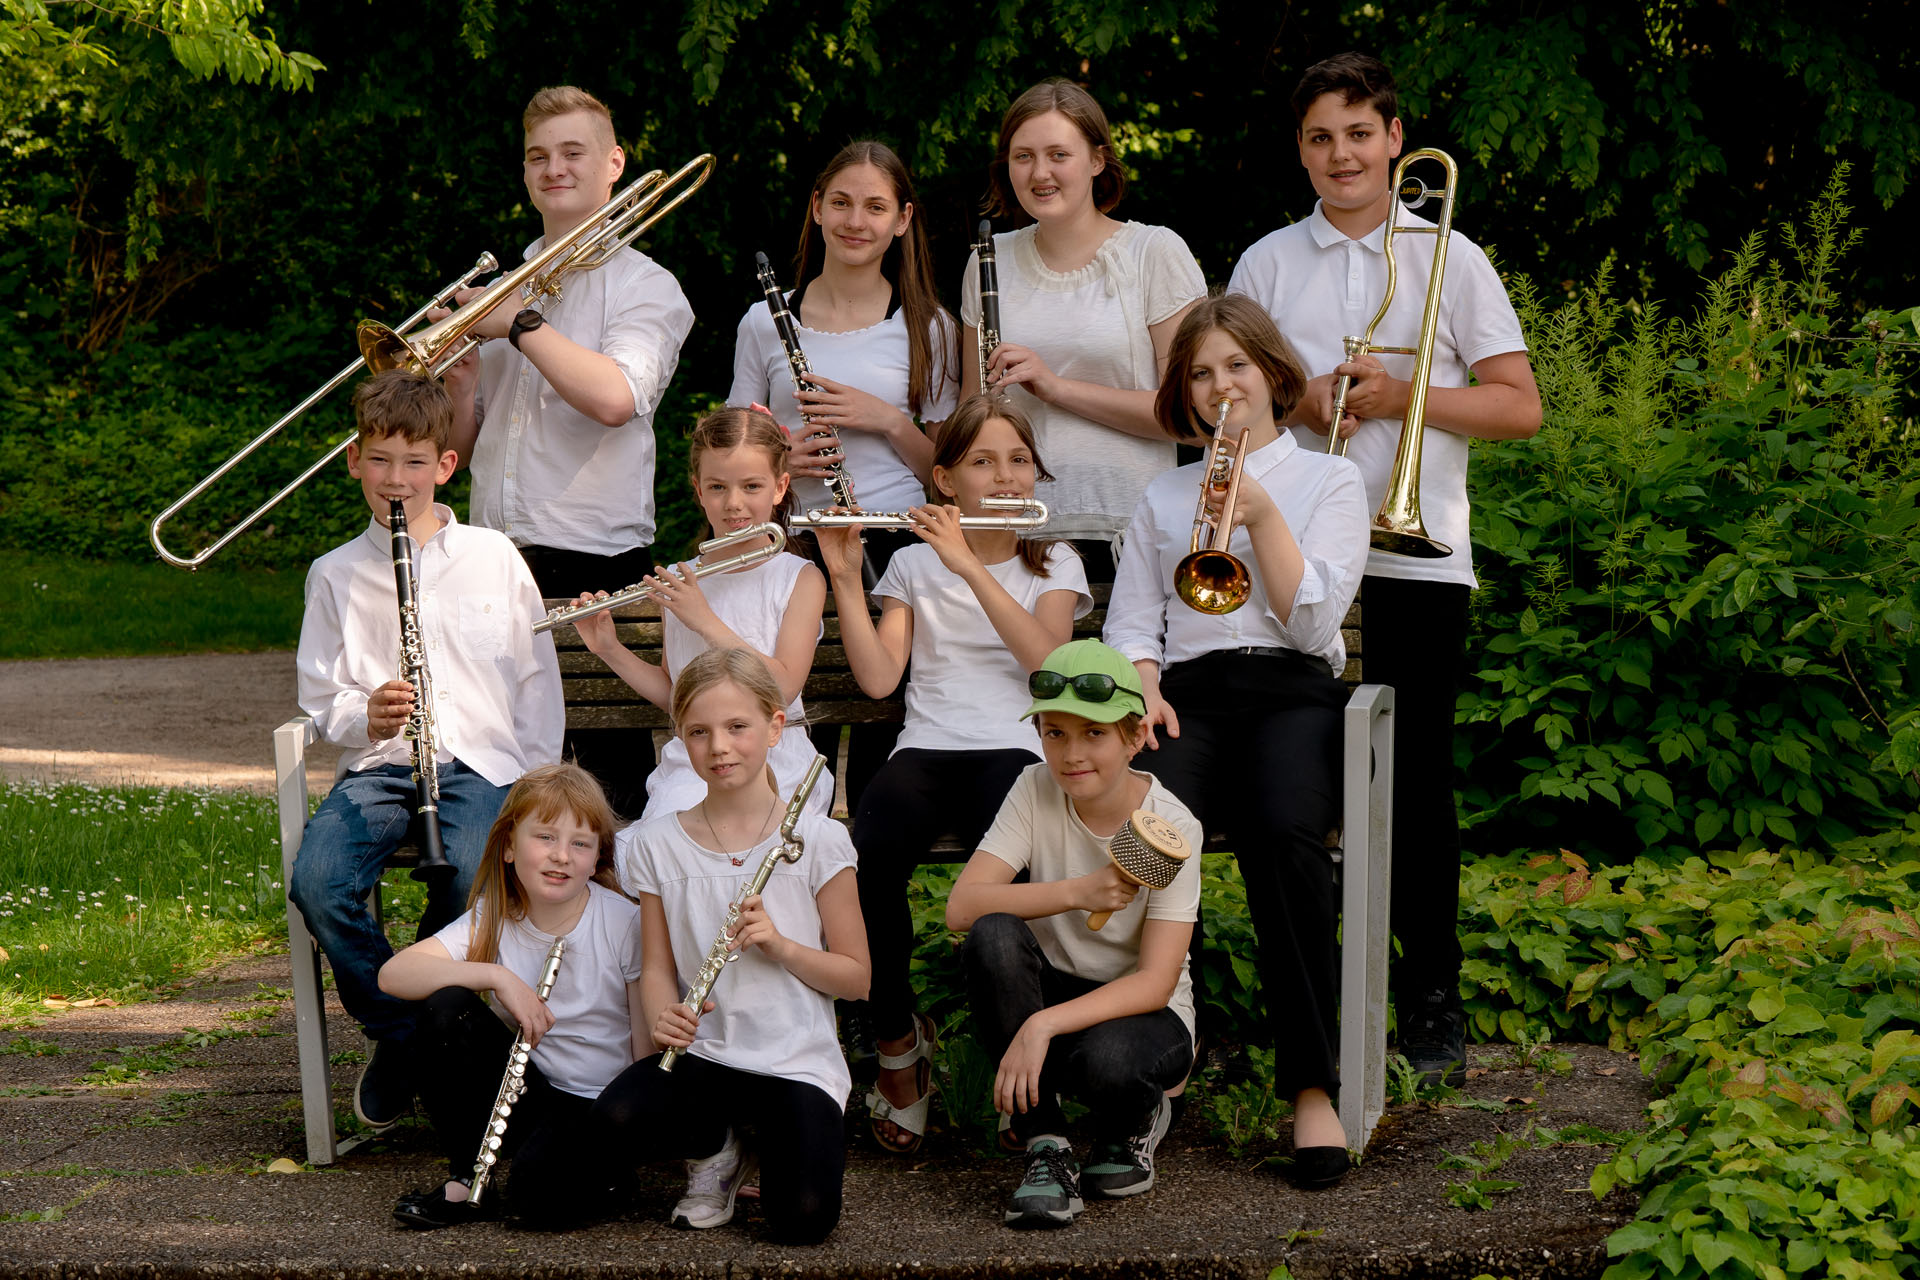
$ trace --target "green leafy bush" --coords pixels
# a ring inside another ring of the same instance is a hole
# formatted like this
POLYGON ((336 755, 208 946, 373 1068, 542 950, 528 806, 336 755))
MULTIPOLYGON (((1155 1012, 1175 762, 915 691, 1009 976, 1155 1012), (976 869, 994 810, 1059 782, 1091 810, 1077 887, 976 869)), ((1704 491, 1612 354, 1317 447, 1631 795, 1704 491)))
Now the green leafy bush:
POLYGON ((1457 761, 1467 782, 1463 807, 1484 848, 1576 843, 1558 832, 1579 823, 1578 850, 1605 856, 1643 849, 1668 855, 1785 843, 1820 849, 1899 822, 1920 800, 1913 716, 1920 663, 1914 625, 1920 606, 1920 454, 1910 383, 1920 311, 1849 313, 1836 295, 1836 269, 1857 236, 1847 231, 1843 166, 1800 228, 1782 234, 1783 260, 1767 260, 1757 233, 1707 286, 1699 315, 1680 322, 1613 297, 1609 271, 1551 312, 1524 282, 1515 288, 1547 411, 1537 440, 1477 448, 1475 516, 1486 582, 1474 601, 1480 671, 1459 699, 1457 761))
POLYGON ((1875 842, 1859 842, 1830 859, 1806 852, 1725 854, 1667 865, 1643 857, 1629 866, 1591 867, 1576 855, 1488 861, 1470 870, 1462 891, 1470 912, 1464 992, 1478 1030, 1514 1037, 1537 1025, 1638 1050, 1644 1067, 1663 1087, 1646 1132, 1631 1139, 1592 1178, 1596 1195, 1627 1185, 1644 1193, 1636 1219, 1610 1237, 1610 1280, 1717 1275, 1914 1275, 1920 1253, 1920 924, 1910 909, 1920 884, 1920 840, 1910 831, 1897 838, 1899 861, 1880 858, 1875 842))

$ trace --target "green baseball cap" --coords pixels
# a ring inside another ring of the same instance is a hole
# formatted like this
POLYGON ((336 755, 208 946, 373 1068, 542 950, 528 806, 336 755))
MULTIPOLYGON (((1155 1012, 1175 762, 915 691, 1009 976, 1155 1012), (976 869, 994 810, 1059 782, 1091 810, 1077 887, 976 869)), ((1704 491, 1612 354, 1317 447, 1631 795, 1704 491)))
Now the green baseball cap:
POLYGON ((1138 670, 1122 655, 1096 638, 1074 640, 1055 649, 1029 678, 1029 690, 1036 699, 1022 718, 1030 718, 1046 710, 1070 713, 1098 723, 1115 723, 1128 714, 1145 714, 1146 708, 1138 670))

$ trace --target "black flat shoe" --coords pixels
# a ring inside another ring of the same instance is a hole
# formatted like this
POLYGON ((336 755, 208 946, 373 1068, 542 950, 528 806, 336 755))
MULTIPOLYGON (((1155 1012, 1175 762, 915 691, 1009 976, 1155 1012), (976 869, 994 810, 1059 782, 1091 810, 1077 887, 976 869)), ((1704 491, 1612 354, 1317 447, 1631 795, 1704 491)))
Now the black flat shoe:
POLYGON ((1296 1149, 1290 1162, 1285 1167, 1286 1176, 1295 1187, 1305 1190, 1316 1190, 1330 1188, 1340 1182, 1351 1166, 1349 1154, 1345 1147, 1316 1146, 1296 1149))
POLYGON ((487 1217, 486 1210, 467 1201, 448 1201, 443 1186, 427 1191, 406 1193, 398 1200, 393 1211, 394 1219, 402 1225, 417 1230, 433 1230, 482 1221, 487 1217))

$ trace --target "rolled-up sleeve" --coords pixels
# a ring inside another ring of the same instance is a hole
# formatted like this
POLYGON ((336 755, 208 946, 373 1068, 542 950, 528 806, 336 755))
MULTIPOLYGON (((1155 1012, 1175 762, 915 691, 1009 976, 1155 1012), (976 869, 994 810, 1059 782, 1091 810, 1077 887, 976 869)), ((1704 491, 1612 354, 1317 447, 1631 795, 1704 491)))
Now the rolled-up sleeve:
POLYGON ((610 307, 601 351, 620 368, 634 397, 635 416, 651 418, 677 366, 679 352, 695 318, 691 306, 672 274, 648 261, 644 274, 632 286, 609 292, 610 307))
POLYGON ((1282 622, 1268 605, 1266 613, 1291 647, 1307 653, 1321 653, 1330 649, 1338 637, 1367 561, 1369 514, 1364 487, 1357 465, 1341 457, 1330 467, 1322 490, 1313 503, 1304 528, 1293 530, 1305 564, 1287 622, 1282 622))

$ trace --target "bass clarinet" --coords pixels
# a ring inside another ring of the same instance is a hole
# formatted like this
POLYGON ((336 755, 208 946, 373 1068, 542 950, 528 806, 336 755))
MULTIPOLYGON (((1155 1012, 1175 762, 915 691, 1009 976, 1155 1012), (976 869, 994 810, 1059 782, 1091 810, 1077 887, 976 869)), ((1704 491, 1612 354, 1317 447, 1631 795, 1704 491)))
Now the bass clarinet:
MULTIPOLYGON (((730 903, 719 932, 695 976, 682 1003, 698 1017, 718 977, 727 964, 740 958, 740 953, 732 949, 733 931, 738 925, 745 900, 762 892, 780 862, 797 862, 804 852, 804 843, 795 831, 806 802, 825 764, 824 757, 816 756, 811 767, 791 798, 779 830, 779 841, 766 855, 748 882, 730 903)), ((660 1070, 671 1071, 683 1050, 680 1046, 670 1046, 661 1055, 660 1070)))
POLYGON ((980 302, 980 322, 977 328, 977 353, 978 387, 981 394, 989 394, 988 366, 993 350, 1001 344, 999 295, 997 281, 997 263, 991 221, 982 219, 978 227, 976 248, 980 302))
MULTIPOLYGON (((526 1091, 526 1075, 533 1046, 522 1027, 511 1047, 506 1067, 473 1169, 468 1204, 478 1205, 497 1161, 513 1107, 526 1091)), ((536 995, 543 1003, 547 1000, 556 981, 567 938, 556 937, 546 956, 536 995)))
POLYGON ((403 677, 413 686, 414 700, 403 734, 412 744, 412 779, 415 785, 421 859, 410 875, 416 880, 427 881, 454 874, 457 868, 445 858, 436 802, 439 794, 432 688, 420 623, 412 539, 409 535, 403 500, 392 499, 390 511, 391 546, 398 598, 400 633, 400 661, 403 677))

